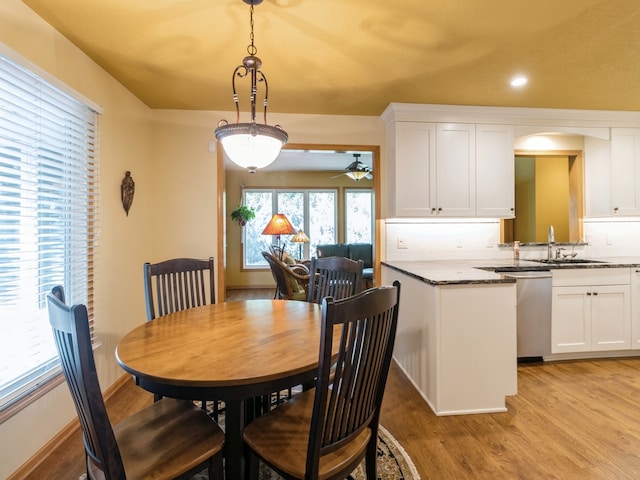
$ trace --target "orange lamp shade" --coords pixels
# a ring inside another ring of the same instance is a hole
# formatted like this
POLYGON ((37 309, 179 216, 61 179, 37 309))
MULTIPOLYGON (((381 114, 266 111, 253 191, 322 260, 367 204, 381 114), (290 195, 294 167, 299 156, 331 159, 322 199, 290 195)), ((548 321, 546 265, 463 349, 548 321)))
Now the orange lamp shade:
POLYGON ((267 225, 264 229, 262 233, 264 235, 284 235, 295 234, 296 231, 287 218, 284 214, 275 214, 267 225))

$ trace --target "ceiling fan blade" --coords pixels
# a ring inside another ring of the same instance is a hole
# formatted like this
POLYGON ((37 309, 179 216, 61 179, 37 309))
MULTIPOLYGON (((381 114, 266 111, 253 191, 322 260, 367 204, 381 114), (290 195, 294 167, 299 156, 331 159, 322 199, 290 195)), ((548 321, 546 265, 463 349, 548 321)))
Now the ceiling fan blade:
POLYGON ((332 179, 337 178, 343 175, 346 175, 346 173, 343 173, 330 177, 332 179))

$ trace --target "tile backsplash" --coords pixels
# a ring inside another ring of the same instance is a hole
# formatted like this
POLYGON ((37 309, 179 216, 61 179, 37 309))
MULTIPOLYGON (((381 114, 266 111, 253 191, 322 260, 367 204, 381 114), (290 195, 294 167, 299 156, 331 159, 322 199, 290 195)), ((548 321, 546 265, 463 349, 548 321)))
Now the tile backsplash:
MULTIPOLYGON (((396 219, 386 222, 386 260, 431 260, 454 259, 505 259, 512 258, 512 248, 508 246, 499 246, 500 238, 500 221, 496 219, 448 219, 407 221, 396 219)), ((584 244, 573 248, 583 258, 605 257, 640 256, 640 217, 626 218, 584 219, 584 244)), ((548 254, 545 246, 522 246, 519 258, 543 258, 548 254)))

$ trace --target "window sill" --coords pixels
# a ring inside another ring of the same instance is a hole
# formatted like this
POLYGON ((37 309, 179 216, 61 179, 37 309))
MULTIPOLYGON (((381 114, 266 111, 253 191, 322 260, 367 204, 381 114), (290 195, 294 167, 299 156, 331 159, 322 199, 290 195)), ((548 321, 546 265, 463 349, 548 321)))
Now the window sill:
POLYGON ((12 403, 3 408, 0 412, 0 425, 27 407, 65 381, 65 378, 61 370, 60 372, 50 378, 27 394, 17 399, 12 403))

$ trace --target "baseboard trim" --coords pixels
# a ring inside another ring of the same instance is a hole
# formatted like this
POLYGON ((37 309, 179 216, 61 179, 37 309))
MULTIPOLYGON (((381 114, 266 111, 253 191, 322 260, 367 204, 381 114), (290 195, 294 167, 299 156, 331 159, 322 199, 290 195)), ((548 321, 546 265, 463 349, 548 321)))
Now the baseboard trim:
MULTIPOLYGON (((80 425, 77 416, 41 448, 26 462, 7 478, 7 480, 22 480, 27 478, 40 466, 48 459, 48 453, 54 450, 80 430, 80 425)), ((104 391, 103 396, 106 402, 131 380, 130 374, 124 374, 119 378, 108 388, 104 391)))

